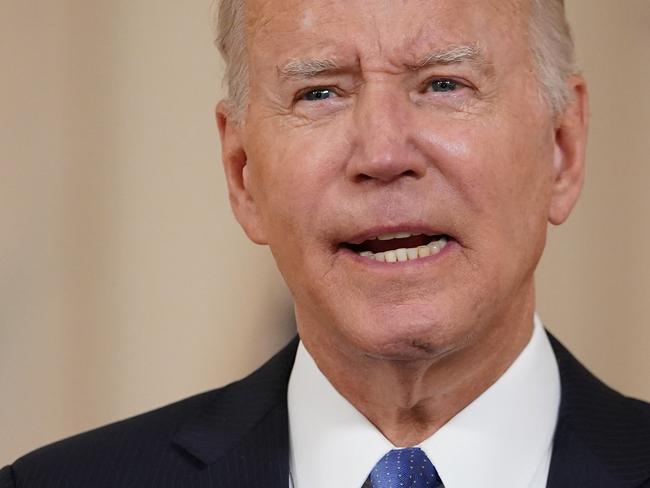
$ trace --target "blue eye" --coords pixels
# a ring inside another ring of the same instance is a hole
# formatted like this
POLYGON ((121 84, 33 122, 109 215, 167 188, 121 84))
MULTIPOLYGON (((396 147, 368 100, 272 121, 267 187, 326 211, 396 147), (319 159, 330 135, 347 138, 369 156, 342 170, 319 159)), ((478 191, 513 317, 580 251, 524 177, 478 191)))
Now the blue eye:
POLYGON ((302 95, 302 99, 309 101, 320 101, 328 99, 335 95, 331 89, 325 88, 317 88, 319 89, 314 89, 307 92, 302 95))
POLYGON ((446 79, 436 79, 431 82, 431 87, 434 92, 451 92, 455 91, 458 87, 458 83, 452 80, 446 79))

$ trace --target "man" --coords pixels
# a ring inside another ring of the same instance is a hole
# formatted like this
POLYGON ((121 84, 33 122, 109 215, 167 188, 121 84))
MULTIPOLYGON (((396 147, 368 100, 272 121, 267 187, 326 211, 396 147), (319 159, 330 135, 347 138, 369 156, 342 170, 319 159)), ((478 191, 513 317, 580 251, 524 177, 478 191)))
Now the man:
POLYGON ((217 109, 224 164, 234 213, 252 242, 268 244, 293 295, 299 338, 250 377, 218 390, 49 446, 24 457, 0 473, 0 487, 167 487, 178 486, 336 488, 399 486, 490 487, 650 487, 650 406, 614 393, 587 372, 558 342, 548 336, 534 313, 534 271, 544 248, 547 223, 562 224, 577 200, 583 180, 588 111, 585 81, 574 69, 571 42, 561 0, 331 0, 222 1, 217 40, 226 61, 230 95, 217 109))

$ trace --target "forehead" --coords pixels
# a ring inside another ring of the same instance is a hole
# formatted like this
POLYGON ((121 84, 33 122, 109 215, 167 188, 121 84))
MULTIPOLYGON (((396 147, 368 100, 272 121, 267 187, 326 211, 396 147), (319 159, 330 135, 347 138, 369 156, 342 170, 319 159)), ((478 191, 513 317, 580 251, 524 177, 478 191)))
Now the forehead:
POLYGON ((454 45, 478 44, 488 53, 500 52, 511 58, 516 55, 513 48, 526 46, 527 23, 529 12, 529 0, 455 0, 451 2, 443 0, 247 0, 246 26, 249 54, 254 65, 269 65, 286 59, 325 54, 339 58, 353 58, 369 64, 383 60, 407 62, 420 57, 433 49, 454 45))

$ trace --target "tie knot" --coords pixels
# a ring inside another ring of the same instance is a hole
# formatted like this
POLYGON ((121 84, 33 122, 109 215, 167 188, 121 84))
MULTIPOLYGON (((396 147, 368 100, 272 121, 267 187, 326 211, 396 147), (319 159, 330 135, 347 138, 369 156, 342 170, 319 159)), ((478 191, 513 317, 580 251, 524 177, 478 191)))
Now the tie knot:
POLYGON ((425 453, 419 448, 392 449, 378 461, 368 479, 371 488, 432 488, 441 487, 442 483, 435 468, 425 453))

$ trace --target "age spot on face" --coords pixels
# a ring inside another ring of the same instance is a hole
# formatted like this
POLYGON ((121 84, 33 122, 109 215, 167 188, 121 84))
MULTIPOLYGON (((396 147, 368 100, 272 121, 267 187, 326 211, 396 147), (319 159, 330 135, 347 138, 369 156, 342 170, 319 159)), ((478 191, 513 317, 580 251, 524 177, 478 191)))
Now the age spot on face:
POLYGON ((314 20, 314 16, 313 11, 311 8, 307 8, 309 9, 306 9, 302 16, 300 23, 302 29, 305 30, 310 30, 313 28, 314 20))

